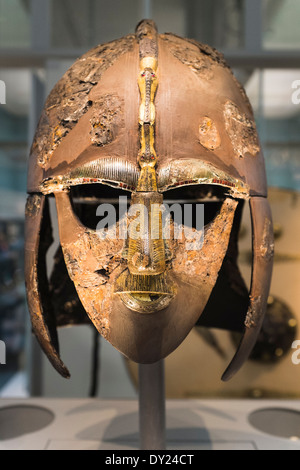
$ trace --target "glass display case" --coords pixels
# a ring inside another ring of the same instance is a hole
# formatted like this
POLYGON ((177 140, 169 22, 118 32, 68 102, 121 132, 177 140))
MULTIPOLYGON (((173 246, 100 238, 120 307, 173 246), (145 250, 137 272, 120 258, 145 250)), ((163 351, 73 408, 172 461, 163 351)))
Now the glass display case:
MULTIPOLYGON (((18 371, 26 371, 27 383, 38 383, 34 393, 50 396, 84 396, 88 394, 92 367, 85 367, 86 363, 91 361, 94 336, 91 329, 86 326, 60 332, 62 352, 73 371, 72 382, 65 382, 57 376, 31 339, 29 323, 24 299, 23 254, 24 209, 26 198, 26 171, 28 154, 34 131, 47 94, 77 57, 98 43, 109 41, 134 31, 135 25, 149 11, 162 32, 168 31, 207 43, 223 51, 246 90, 254 109, 260 137, 265 155, 270 196, 275 222, 277 251, 271 297, 280 301, 279 315, 285 316, 283 304, 288 307, 287 325, 293 329, 291 338, 297 338, 300 316, 297 288, 299 273, 298 223, 300 179, 300 142, 299 137, 300 105, 293 101, 294 86, 300 79, 300 40, 298 22, 299 0, 205 0, 129 1, 113 0, 109 2, 96 1, 20 0, 0 0, 0 80, 5 82, 7 91, 6 104, 0 105, 0 339, 6 342, 8 363, 0 368, 0 388, 18 371)), ((273 352, 278 359, 271 367, 265 362, 251 361, 231 388, 219 384, 219 370, 223 364, 222 355, 226 349, 231 352, 235 340, 229 335, 217 332, 194 330, 181 347, 166 362, 168 396, 176 397, 191 396, 300 396, 300 391, 291 357, 291 351, 279 342, 273 352), (278 382, 284 368, 285 387, 278 387, 278 382), (212 359, 208 368, 205 359, 209 354, 212 359), (197 367, 193 361, 203 357, 197 367)), ((101 341, 100 387, 97 394, 108 397, 136 397, 136 367, 129 363, 107 344, 101 341)), ((241 235, 244 246, 240 256, 241 268, 249 280, 248 247, 250 219, 246 213, 241 235)), ((57 226, 53 230, 57 237, 57 226)))
POLYGON ((297 24, 297 19, 300 13, 300 4, 295 0, 262 0, 263 6, 263 45, 265 49, 272 50, 278 50, 282 49, 287 50, 300 50, 300 33, 297 24))

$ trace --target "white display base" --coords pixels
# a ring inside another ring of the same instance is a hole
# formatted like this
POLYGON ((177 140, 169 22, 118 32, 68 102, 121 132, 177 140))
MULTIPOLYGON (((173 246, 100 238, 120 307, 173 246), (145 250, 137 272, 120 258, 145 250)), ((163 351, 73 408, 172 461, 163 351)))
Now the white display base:
MULTIPOLYGON (((35 399, 0 399, 0 450, 139 450, 138 417, 138 402, 134 400, 70 399, 35 399), (39 412, 34 407, 40 407, 53 413, 53 420, 49 425, 37 431, 38 413, 32 421, 18 423, 18 411, 14 407, 24 410, 39 412), (13 418, 9 416, 10 411, 2 412, 5 407, 11 407, 13 418)), ((300 441, 293 439, 283 439, 258 431, 249 424, 248 417, 252 412, 262 409, 287 409, 300 412, 300 401, 254 400, 169 400, 167 404, 167 450, 300 450, 300 441)))

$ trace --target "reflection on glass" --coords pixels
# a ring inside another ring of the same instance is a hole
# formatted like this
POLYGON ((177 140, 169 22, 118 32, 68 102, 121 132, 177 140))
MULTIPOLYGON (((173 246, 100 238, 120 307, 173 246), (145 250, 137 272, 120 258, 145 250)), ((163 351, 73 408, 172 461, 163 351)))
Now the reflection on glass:
POLYGON ((24 223, 18 219, 7 221, 0 221, 0 339, 5 343, 6 351, 6 364, 0 368, 0 389, 6 384, 9 379, 22 368, 25 340, 25 331, 26 313, 24 301, 23 276, 24 223))
POLYGON ((116 39, 133 31, 139 15, 139 0, 133 0, 130 2, 125 2, 121 0, 113 0, 109 2, 102 2, 91 0, 73 0, 71 1, 51 0, 51 8, 52 46, 62 48, 80 48, 87 49, 100 43, 116 39))
POLYGON ((212 28, 214 28, 216 40, 215 41, 215 47, 225 49, 234 49, 243 47, 244 41, 244 12, 245 4, 244 0, 229 0, 225 2, 224 1, 212 2, 216 4, 216 18, 212 28))
POLYGON ((30 0, 0 0, 0 48, 26 48, 30 47, 30 0))
POLYGON ((264 26, 263 37, 264 49, 300 49, 300 30, 299 26, 300 6, 299 0, 263 0, 263 22, 264 26))
POLYGON ((81 48, 87 50, 95 45, 114 40, 130 33, 134 33, 135 28, 138 22, 151 11, 151 18, 156 22, 160 32, 171 31, 181 35, 185 35, 186 29, 186 15, 187 3, 183 0, 149 0, 150 1, 134 0, 127 1, 121 0, 111 0, 108 2, 103 2, 92 0, 63 0, 51 0, 51 43, 54 48, 81 48))
MULTIPOLYGON (((7 85, 6 105, 0 105, 0 340, 5 343, 6 351, 6 364, 0 366, 0 396, 4 393, 9 384, 18 377, 22 380, 24 370, 27 314, 25 296, 23 255, 24 247, 24 210, 26 198, 26 173, 28 148, 27 144, 28 128, 28 113, 30 98, 30 88, 29 71, 16 69, 12 70, 2 69, 0 75, 7 85)), ((17 388, 21 394, 22 387, 17 388)))
POLYGON ((204 0, 198 1, 185 2, 185 9, 187 36, 203 43, 208 44, 221 50, 235 49, 242 48, 244 43, 244 22, 245 0, 204 0))
POLYGON ((295 93, 294 84, 300 76, 300 69, 287 70, 273 69, 271 70, 256 70, 251 74, 246 83, 246 90, 253 106, 257 119, 260 136, 265 154, 268 182, 269 186, 294 190, 300 190, 300 138, 299 134, 300 122, 300 102, 298 105, 293 98, 293 94, 295 93))

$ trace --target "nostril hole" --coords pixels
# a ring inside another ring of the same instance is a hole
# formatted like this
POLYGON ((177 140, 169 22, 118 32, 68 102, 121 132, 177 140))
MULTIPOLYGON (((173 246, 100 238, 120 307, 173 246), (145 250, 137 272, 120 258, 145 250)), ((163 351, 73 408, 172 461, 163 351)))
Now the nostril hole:
POLYGON ((159 300, 161 296, 160 295, 156 295, 150 294, 150 298, 152 302, 159 300))
POLYGON ((104 269, 99 269, 101 270, 96 270, 95 273, 99 275, 108 279, 109 277, 107 271, 104 269))

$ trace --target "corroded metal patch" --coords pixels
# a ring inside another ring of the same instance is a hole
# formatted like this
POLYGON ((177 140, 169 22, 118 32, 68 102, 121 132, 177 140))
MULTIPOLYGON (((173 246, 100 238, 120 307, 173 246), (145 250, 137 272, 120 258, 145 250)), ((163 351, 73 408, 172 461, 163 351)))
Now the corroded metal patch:
POLYGON ((240 111, 237 105, 231 101, 227 101, 225 104, 224 111, 225 124, 226 130, 231 140, 235 155, 240 158, 244 158, 248 154, 256 156, 260 150, 256 126, 255 122, 240 111))
POLYGON ((177 41, 180 45, 180 41, 184 41, 186 46, 187 42, 188 43, 192 44, 199 49, 201 55, 208 58, 213 64, 221 66, 229 72, 231 77, 235 83, 239 90, 248 108, 249 112, 253 114, 253 110, 245 90, 241 83, 237 79, 232 70, 226 61, 223 54, 214 48, 206 44, 200 43, 198 41, 188 38, 183 39, 167 32, 166 34, 160 36, 163 40, 168 41, 172 40, 176 42, 177 41))
POLYGON ((209 48, 209 50, 202 50, 201 47, 202 45, 199 43, 188 41, 177 37, 177 36, 164 34, 159 37, 167 43, 168 48, 173 55, 183 64, 188 66, 193 72, 200 76, 209 80, 213 78, 213 74, 212 67, 215 62, 215 58, 213 53, 213 49, 209 48))
POLYGON ((185 227, 184 233, 182 240, 178 240, 171 248, 174 252, 174 258, 172 262, 172 270, 185 282, 189 284, 198 286, 203 288, 206 284, 215 285, 220 269, 222 260, 223 260, 227 251, 231 231, 236 210, 238 205, 238 201, 233 199, 228 198, 224 200, 221 210, 212 223, 205 227, 204 241, 201 250, 186 250, 186 241, 195 239, 197 246, 198 242, 197 238, 202 237, 202 233, 190 228, 185 227))
POLYGON ((239 81, 236 77, 231 69, 229 68, 230 73, 233 80, 239 90, 240 93, 243 99, 245 105, 247 106, 249 113, 253 115, 253 109, 248 97, 246 91, 244 87, 239 81))
POLYGON ((253 328, 257 327, 261 319, 261 311, 262 299, 260 296, 256 297, 250 296, 250 301, 251 301, 249 309, 246 316, 245 323, 246 328, 253 328))
POLYGON ((123 124, 123 104, 119 97, 114 95, 106 95, 101 98, 93 105, 93 113, 90 121, 91 125, 91 129, 90 133, 92 142, 95 145, 102 147, 110 143, 115 139, 117 128, 123 124))
POLYGON ((41 202, 42 196, 37 194, 33 194, 35 195, 29 195, 27 199, 26 205, 25 212, 26 217, 34 217, 39 213, 41 206, 41 202))
POLYGON ((98 46, 79 58, 56 85, 47 99, 43 113, 41 117, 31 150, 31 153, 36 154, 37 164, 43 168, 48 164, 54 151, 58 146, 64 137, 73 129, 80 119, 89 109, 93 104, 89 97, 89 95, 94 86, 98 84, 103 73, 121 56, 132 49, 135 42, 135 35, 130 35, 118 40, 114 41, 108 44, 98 46))
POLYGON ((262 242, 260 249, 261 255, 266 261, 269 261, 273 259, 274 253, 274 240, 273 229, 273 225, 270 219, 266 218, 265 220, 263 233, 262 242))
POLYGON ((216 125, 213 120, 208 117, 205 117, 201 119, 199 127, 199 136, 201 145, 210 150, 215 150, 220 147, 221 141, 220 135, 219 133, 216 125))
MULTIPOLYGON (((103 337, 107 338, 110 327, 110 316, 112 308, 111 302, 112 296, 112 285, 116 276, 120 275, 124 268, 121 264, 121 254, 123 246, 123 240, 120 240, 118 236, 119 224, 117 224, 117 233, 112 229, 107 231, 105 239, 101 239, 96 232, 87 229, 83 231, 79 224, 77 231, 73 228, 74 235, 71 239, 71 243, 65 243, 65 237, 69 237, 67 228, 60 229, 64 257, 70 278, 74 284, 82 304, 89 317, 103 337)), ((61 216, 59 211, 59 221, 61 216)))

